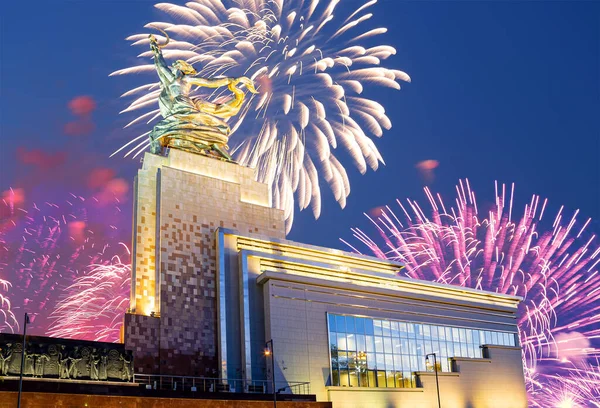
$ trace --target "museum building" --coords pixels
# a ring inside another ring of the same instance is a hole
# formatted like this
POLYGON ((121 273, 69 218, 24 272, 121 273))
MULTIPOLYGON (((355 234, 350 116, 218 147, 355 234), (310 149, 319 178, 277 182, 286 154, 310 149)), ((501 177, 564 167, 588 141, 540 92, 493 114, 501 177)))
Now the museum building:
POLYGON ((224 382, 242 379, 244 384, 268 383, 274 366, 275 389, 282 393, 295 393, 297 384, 309 384, 318 401, 331 401, 334 407, 436 407, 463 407, 527 407, 516 315, 521 298, 405 278, 400 263, 286 240, 283 210, 272 208, 269 185, 255 181, 253 169, 232 163, 171 148, 167 157, 146 153, 135 183, 134 223, 131 308, 125 317, 123 339, 126 348, 134 353, 136 373, 218 378, 224 382))

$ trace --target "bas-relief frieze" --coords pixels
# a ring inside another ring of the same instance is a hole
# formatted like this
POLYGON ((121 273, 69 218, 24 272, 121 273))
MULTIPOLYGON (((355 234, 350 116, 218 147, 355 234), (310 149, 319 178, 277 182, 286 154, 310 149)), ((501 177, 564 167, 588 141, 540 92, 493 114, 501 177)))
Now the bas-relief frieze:
MULTIPOLYGON (((39 378, 58 378, 67 380, 74 379, 90 380, 133 381, 133 362, 132 353, 124 349, 123 345, 97 342, 80 341, 28 336, 26 343, 23 371, 24 376, 39 378)), ((20 372, 23 349, 22 337, 18 335, 6 334, 0 334, 0 376, 18 376, 20 372)))

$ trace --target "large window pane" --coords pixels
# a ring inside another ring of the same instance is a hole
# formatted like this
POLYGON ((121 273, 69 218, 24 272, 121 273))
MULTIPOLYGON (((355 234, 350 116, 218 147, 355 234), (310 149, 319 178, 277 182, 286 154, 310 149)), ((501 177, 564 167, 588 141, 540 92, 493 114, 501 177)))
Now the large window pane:
POLYGON ((329 332, 335 332, 336 330, 335 319, 336 321, 335 315, 329 314, 328 315, 329 332))
POLYGON ((386 370, 387 378, 387 387, 392 388, 396 387, 395 386, 395 372, 393 371, 388 370, 387 372, 386 370))
POLYGON ((399 337, 399 323, 396 321, 392 321, 391 324, 391 332, 393 337, 399 337))
POLYGON ((459 331, 460 337, 460 341, 461 343, 465 343, 467 342, 466 337, 466 329, 462 328, 460 328, 459 331))
POLYGON ((355 373, 356 373, 357 369, 357 354, 354 352, 348 352, 348 369, 350 374, 355 373))
POLYGON ((400 336, 403 337, 407 337, 408 335, 407 323, 403 322, 400 322, 399 325, 400 336))
POLYGON ((420 370, 418 361, 419 361, 418 357, 416 356, 410 356, 411 371, 418 371, 420 370))
POLYGON ((449 366, 449 362, 447 358, 442 358, 441 361, 441 368, 443 372, 450 372, 449 366))
POLYGON ((424 346, 423 342, 416 341, 416 354, 419 356, 423 356, 425 355, 424 350, 424 346))
POLYGON ((347 342, 347 350, 356 351, 356 341, 355 334, 348 333, 346 336, 347 342))
POLYGON ((367 371, 366 369, 364 370, 359 371, 359 386, 362 387, 367 387, 369 386, 368 382, 367 371))
POLYGON ((438 327, 438 331, 439 339, 442 340, 446 340, 445 329, 444 327, 438 327))
POLYGON ((401 340, 398 338, 392 338, 392 349, 394 354, 400 354, 402 353, 401 344, 401 340))
POLYGON ((340 381, 340 386, 349 386, 349 379, 348 370, 340 369, 340 375, 339 373, 340 381))
POLYGON ((404 371, 411 371, 412 369, 411 365, 410 356, 406 355, 403 355, 402 358, 402 367, 404 371))
POLYGON ((384 320, 383 322, 382 320, 382 326, 383 336, 391 336, 391 326, 390 321, 388 321, 384 320))
POLYGON ((367 352, 374 352, 375 350, 374 336, 370 335, 366 336, 366 346, 367 352))
POLYGON ((343 316, 338 316, 340 315, 336 316, 336 331, 339 332, 345 332, 346 330, 345 317, 343 316))
POLYGON ((364 333, 365 329, 365 319, 363 318, 357 317, 356 319, 355 317, 356 333, 360 334, 364 333))
POLYGON ((371 388, 377 387, 376 376, 376 371, 374 370, 369 370, 367 373, 368 383, 368 387, 373 387, 371 388))
POLYGON ((367 357, 366 355, 367 361, 367 368, 371 370, 373 370, 377 368, 376 360, 375 357, 375 353, 367 353, 367 357))
POLYGON ((455 343, 461 342, 460 341, 459 328, 452 328, 452 338, 455 343))
POLYGON ((441 351, 441 347, 439 342, 435 341, 432 341, 431 352, 433 353, 437 353, 435 354, 440 355, 441 351))
POLYGON ((332 369, 332 385, 334 386, 338 386, 340 385, 339 380, 339 373, 338 369, 332 369))
POLYGON ((403 373, 399 371, 396 371, 395 375, 396 385, 397 388, 401 388, 404 387, 404 380, 403 373))
POLYGON ((386 387, 386 372, 381 370, 377 370, 377 386, 380 387, 386 387))
POLYGON ((350 316, 346 316, 346 331, 349 333, 355 333, 355 323, 354 325, 355 320, 354 317, 350 316))
POLYGON ((404 388, 413 388, 413 385, 411 380, 411 376, 412 378, 411 372, 404 371, 406 372, 403 372, 404 386, 404 388))
POLYGON ((377 353, 376 355, 376 359, 377 369, 380 370, 384 370, 386 369, 385 360, 385 355, 383 354, 377 353))
POLYGON ((347 353, 345 352, 338 352, 338 358, 339 368, 342 369, 347 369, 348 367, 348 360, 347 353))
POLYGON ((423 336, 425 340, 431 339, 431 333, 430 326, 428 325, 423 325, 423 336))
POLYGON ((400 355, 394 355, 393 358, 394 365, 394 369, 396 372, 401 371, 402 371, 402 356, 400 355))
POLYGON ((359 372, 350 370, 349 373, 349 382, 351 387, 357 387, 359 386, 359 382, 358 373, 359 372))
POLYGON ((384 343, 384 351, 387 353, 393 353, 392 339, 388 337, 384 337, 383 339, 384 343))
POLYGON ((365 322, 365 334, 368 335, 373 335, 374 333, 374 324, 372 319, 365 319, 364 324, 365 322))
POLYGON ((383 332, 382 331, 382 326, 381 328, 382 322, 379 320, 375 320, 373 321, 374 329, 374 334, 377 336, 382 336, 383 332))
POLYGON ((337 336, 338 341, 337 345, 339 350, 347 350, 347 347, 346 334, 342 333, 338 333, 337 336))
POLYGON ((361 334, 357 334, 356 337, 356 347, 357 351, 362 352, 366 351, 366 345, 365 336, 361 334))
POLYGON ((401 342, 401 349, 403 354, 410 354, 409 341, 408 339, 404 339, 404 338, 400 340, 401 342))
POLYGON ((375 337, 375 350, 378 352, 384 352, 383 338, 381 337, 375 337))
POLYGON ((467 329, 466 332, 466 341, 469 343, 473 343, 473 338, 472 331, 469 329, 467 329))
POLYGON ((389 354, 386 354, 385 357, 386 370, 389 371, 393 371, 395 370, 394 366, 394 362, 393 355, 389 354))
POLYGON ((417 344, 416 340, 412 339, 409 339, 409 350, 410 354, 416 355, 417 353, 417 344))

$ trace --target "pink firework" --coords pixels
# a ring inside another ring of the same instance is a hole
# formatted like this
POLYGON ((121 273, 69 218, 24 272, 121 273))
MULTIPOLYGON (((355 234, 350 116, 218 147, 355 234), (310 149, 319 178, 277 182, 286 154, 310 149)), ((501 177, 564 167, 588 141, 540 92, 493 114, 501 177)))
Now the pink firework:
POLYGON ((114 342, 119 340, 124 314, 129 304, 130 278, 131 269, 128 249, 123 245, 128 258, 124 264, 119 256, 115 256, 108 264, 91 265, 84 275, 77 278, 74 283, 65 290, 67 296, 59 301, 51 316, 53 323, 47 333, 49 336, 56 337, 114 342))
MULTIPOLYGON (((513 214, 514 183, 508 193, 505 185, 497 185, 494 205, 482 212, 467 179, 456 187, 457 195, 454 206, 447 206, 439 194, 434 195, 429 189, 424 188, 431 207, 430 216, 414 201, 398 202, 401 218, 387 205, 376 218, 367 215, 381 237, 374 239, 360 229, 352 229, 354 236, 379 258, 399 260, 406 264, 405 274, 409 277, 515 295, 523 297, 518 321, 527 383, 530 394, 544 388, 549 378, 564 370, 567 365, 581 363, 600 353, 594 345, 600 332, 600 278, 598 268, 600 250, 594 236, 587 231, 590 219, 580 224, 577 219, 578 210, 567 216, 562 206, 547 228, 544 217, 547 201, 534 194, 519 218, 513 214)), ((343 241, 355 251, 360 252, 355 246, 343 241)))
POLYGON ((124 255, 123 247, 117 243, 130 236, 129 230, 122 231, 116 226, 126 224, 127 216, 122 214, 118 197, 104 192, 102 196, 85 198, 72 193, 55 202, 25 204, 24 193, 19 197, 11 190, 4 193, 0 206, 0 302, 2 306, 2 316, 0 322, 0 331, 16 332, 20 329, 15 318, 27 312, 34 317, 28 330, 31 334, 44 335, 52 331, 53 321, 50 317, 58 302, 66 297, 65 292, 71 290, 73 284, 90 269, 88 265, 109 265, 114 255, 124 255))
POLYGON ((569 367, 565 368, 564 373, 550 376, 548 380, 548 386, 536 391, 530 398, 532 406, 542 408, 552 407, 563 408, 576 408, 593 407, 600 408, 600 366, 599 362, 596 358, 593 363, 587 362, 569 367))

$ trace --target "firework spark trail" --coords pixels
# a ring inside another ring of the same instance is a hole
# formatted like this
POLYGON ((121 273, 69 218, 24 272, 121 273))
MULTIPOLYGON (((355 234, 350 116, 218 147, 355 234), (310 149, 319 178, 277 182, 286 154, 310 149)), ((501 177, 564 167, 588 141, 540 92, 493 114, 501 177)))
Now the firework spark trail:
MULTIPOLYGON (((600 350, 592 344, 600 337, 600 277, 598 273, 600 250, 595 236, 586 230, 591 220, 586 220, 581 228, 576 228, 578 211, 569 218, 562 207, 555 217, 550 230, 546 230, 541 226, 547 202, 534 195, 520 218, 516 220, 513 208, 514 186, 496 185, 495 205, 488 211, 479 213, 475 195, 466 179, 457 186, 457 198, 454 206, 448 207, 440 197, 425 189, 432 210, 429 218, 415 201, 398 202, 404 216, 402 221, 388 206, 375 218, 367 216, 377 230, 383 243, 359 229, 353 229, 353 235, 373 253, 381 258, 405 262, 408 277, 470 287, 523 297, 518 320, 527 384, 530 394, 544 387, 551 373, 560 373, 571 357, 582 360, 600 355, 600 350), (576 349, 565 340, 557 344, 556 337, 576 332, 588 345, 582 349, 576 349), (539 364, 543 364, 544 374, 537 373, 539 364)), ((342 240, 356 252, 360 252, 356 247, 342 240)))
MULTIPOLYGON (((384 28, 367 29, 365 25, 372 16, 369 10, 377 0, 368 1, 354 11, 344 20, 337 17, 344 12, 337 6, 341 1, 277 0, 228 0, 220 1, 198 0, 182 6, 164 3, 155 6, 175 22, 153 22, 145 26, 150 32, 130 36, 127 40, 146 48, 138 57, 149 60, 148 36, 155 26, 166 31, 172 39, 163 52, 167 59, 183 59, 196 66, 200 76, 249 76, 255 81, 260 94, 251 96, 239 116, 231 125, 233 132, 230 142, 234 156, 241 165, 258 168, 257 179, 272 185, 274 206, 285 210, 288 232, 293 222, 295 193, 298 206, 301 210, 310 206, 316 218, 321 214, 320 177, 329 184, 337 201, 343 209, 350 191, 350 183, 344 166, 334 151, 338 146, 342 146, 363 175, 369 168, 376 170, 383 159, 370 136, 382 137, 384 129, 391 129, 391 122, 381 104, 363 95, 363 91, 371 85, 400 89, 399 81, 411 81, 406 72, 380 67, 382 61, 397 52, 393 47, 385 45, 366 46, 388 30, 384 28)), ((135 111, 138 116, 125 127, 137 124, 147 126, 160 117, 158 109, 158 83, 154 77, 151 82, 126 92, 122 97, 135 98, 123 112, 135 111)), ((134 157, 142 153, 148 146, 147 131, 119 149, 134 157)), ((115 71, 111 75, 136 74, 155 75, 152 63, 115 71)), ((210 94, 197 93, 196 97, 225 101, 225 91, 218 90, 210 94)))
POLYGON ((542 408, 552 407, 563 408, 576 408, 593 407, 600 408, 600 362, 596 358, 592 363, 586 362, 582 364, 572 366, 565 369, 565 374, 550 375, 548 380, 549 386, 543 388, 536 392, 532 397, 532 406, 542 408))
MULTIPOLYGON (((45 335, 51 322, 47 319, 60 298, 63 291, 69 288, 82 272, 92 264, 106 264, 116 253, 123 254, 122 246, 113 246, 112 242, 118 241, 122 233, 116 226, 123 222, 118 199, 115 197, 113 202, 109 197, 86 199, 71 193, 58 204, 49 202, 40 205, 32 204, 26 207, 14 205, 5 198, 0 204, 0 299, 2 305, 2 314, 0 318, 0 331, 18 331, 18 325, 14 313, 27 311, 34 317, 31 328, 32 334, 45 335)), ((115 341, 119 336, 111 338, 115 341)))
POLYGON ((12 310, 12 305, 8 295, 12 287, 11 281, 5 279, 7 274, 2 267, 2 254, 6 254, 9 250, 7 245, 6 236, 9 229, 15 225, 14 216, 15 218, 15 191, 11 189, 4 194, 2 199, 3 207, 0 212, 0 332, 14 332, 19 330, 18 320, 12 310))
POLYGON ((119 256, 114 256, 110 263, 98 265, 90 265, 89 269, 84 275, 77 278, 74 283, 63 291, 68 295, 60 300, 50 317, 54 321, 47 333, 50 337, 57 337, 90 340, 115 342, 119 340, 124 313, 128 307, 129 303, 130 279, 131 267, 129 262, 123 263, 119 256))

